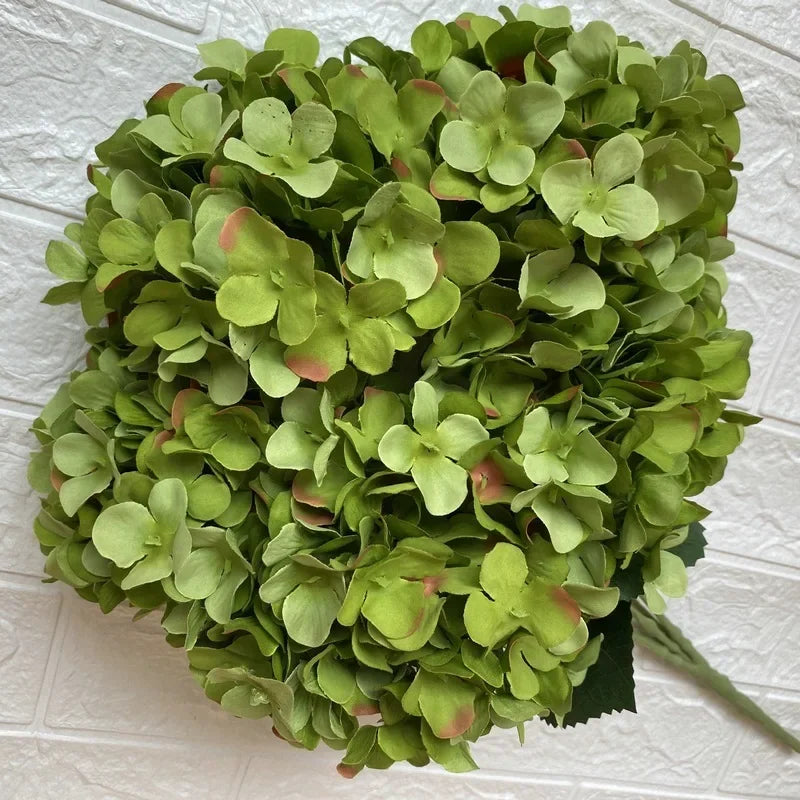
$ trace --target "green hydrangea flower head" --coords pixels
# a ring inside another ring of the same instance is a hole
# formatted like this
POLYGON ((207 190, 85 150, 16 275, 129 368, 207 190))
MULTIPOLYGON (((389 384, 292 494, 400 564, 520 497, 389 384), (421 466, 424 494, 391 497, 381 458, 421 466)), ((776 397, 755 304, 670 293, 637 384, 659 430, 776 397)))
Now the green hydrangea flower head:
POLYGON ((474 768, 469 746, 495 727, 519 729, 531 719, 563 727, 633 705, 630 602, 642 596, 655 613, 687 588, 687 568, 703 553, 701 490, 718 480, 753 417, 728 407, 746 388, 751 337, 726 325, 724 261, 734 250, 725 233, 735 197, 741 95, 729 76, 707 76, 706 59, 685 41, 657 56, 600 21, 575 31, 566 8, 523 7, 498 19, 471 14, 418 26, 406 52, 365 36, 319 64, 319 42, 311 32, 278 28, 255 52, 229 38, 202 46, 198 85, 169 84, 96 148, 86 215, 46 250, 46 266, 61 280, 44 302, 79 302, 88 328, 87 368, 73 373, 37 418, 29 479, 43 500, 34 528, 50 575, 108 613, 120 603, 159 614, 168 643, 184 650, 192 673, 210 699, 240 718, 267 719, 283 740, 313 750, 321 741, 342 752, 341 775, 404 761, 458 772, 474 768))

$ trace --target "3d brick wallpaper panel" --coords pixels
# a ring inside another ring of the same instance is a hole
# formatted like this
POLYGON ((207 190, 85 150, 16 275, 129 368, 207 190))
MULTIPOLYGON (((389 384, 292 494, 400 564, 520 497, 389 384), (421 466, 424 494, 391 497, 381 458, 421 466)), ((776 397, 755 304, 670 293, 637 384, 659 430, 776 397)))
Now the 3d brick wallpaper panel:
MULTIPOLYGON (((422 17, 452 17, 462 10, 461 2, 300 3, 253 0, 116 0, 0 0, 0 107, 5 121, 0 152, 0 452, 4 480, 0 488, 0 800, 209 798, 254 800, 267 794, 291 798, 434 798, 446 792, 483 800, 546 797, 557 800, 633 800, 637 798, 800 798, 800 758, 786 754, 695 687, 640 653, 637 663, 640 715, 619 715, 571 732, 530 725, 526 747, 500 732, 474 748, 483 771, 463 776, 446 775, 435 769, 365 773, 352 783, 335 778, 337 754, 321 749, 311 756, 277 742, 263 723, 232 719, 207 701, 187 677, 184 654, 164 648, 156 618, 130 624, 131 611, 119 609, 106 618, 62 587, 41 584, 41 558, 29 528, 38 505, 25 480, 27 454, 34 441, 26 431, 41 405, 83 356, 82 328, 74 309, 37 304, 52 279, 42 263, 45 244, 79 213, 87 193, 84 166, 92 157, 87 143, 101 140, 112 123, 138 110, 140 100, 167 80, 183 80, 195 70, 194 42, 231 34, 255 46, 269 28, 289 24, 314 29, 331 53, 357 35, 375 34, 399 46, 422 17)), ((577 25, 599 17, 662 51, 684 36, 708 53, 713 69, 734 75, 750 104, 742 113, 744 174, 730 233, 739 250, 728 263, 731 282, 728 304, 731 326, 751 329, 755 336, 751 387, 740 406, 766 417, 732 458, 726 480, 709 491, 708 556, 694 571, 689 598, 671 603, 670 613, 711 661, 792 730, 800 730, 800 534, 794 522, 800 499, 797 476, 800 459, 800 384, 793 351, 800 334, 800 235, 792 221, 798 214, 797 138, 800 94, 800 50, 795 2, 602 0, 570 3, 577 25)), ((495 4, 482 0, 470 10, 494 14, 495 4)))

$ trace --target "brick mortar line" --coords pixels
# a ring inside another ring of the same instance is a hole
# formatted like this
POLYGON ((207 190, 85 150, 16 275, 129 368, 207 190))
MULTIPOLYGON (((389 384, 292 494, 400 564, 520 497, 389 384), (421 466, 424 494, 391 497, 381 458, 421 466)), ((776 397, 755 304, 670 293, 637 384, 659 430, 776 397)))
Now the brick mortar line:
POLYGON ((124 12, 149 20, 176 30, 180 32, 194 36, 198 36, 202 35, 208 23, 211 0, 206 0, 206 10, 203 16, 203 24, 199 29, 178 23, 173 24, 163 17, 159 16, 155 13, 143 8, 138 8, 129 0, 101 0, 106 4, 113 6, 120 9, 124 12))
POLYGON ((60 599, 57 620, 50 643, 45 671, 40 688, 34 713, 33 726, 35 730, 44 725, 48 707, 52 698, 58 669, 62 656, 62 650, 67 628, 71 617, 71 607, 63 593, 60 599))
POLYGON ((247 800, 241 797, 244 783, 249 767, 253 757, 245 754, 240 758, 236 773, 231 783, 231 788, 227 796, 227 800, 247 800))
POLYGON ((168 34, 168 32, 179 32, 176 28, 153 18, 142 14, 137 14, 128 9, 115 4, 105 3, 103 7, 107 9, 109 13, 104 13, 95 5, 91 7, 73 3, 68 0, 46 0, 49 4, 143 36, 157 42, 185 52, 196 54, 196 46, 180 39, 190 38, 193 43, 200 38, 203 32, 191 35, 186 31, 186 37, 177 38, 168 34), (114 14, 113 9, 117 9, 122 15, 135 17, 141 22, 147 22, 145 27, 138 26, 114 14), (164 31, 150 30, 150 24, 168 29, 164 31))
POLYGON ((27 419, 32 423, 36 418, 44 407, 37 404, 29 403, 25 401, 0 395, 0 415, 4 415, 27 419))
POLYGON ((796 566, 788 565, 782 562, 742 555, 719 547, 709 545, 706 549, 706 555, 704 560, 711 563, 743 570, 757 574, 768 575, 772 577, 778 576, 789 580, 796 581, 800 580, 800 565, 796 566))
MULTIPOLYGON (((729 238, 734 244, 736 248, 736 255, 749 254, 762 259, 773 265, 796 272, 800 272, 800 256, 790 250, 775 246, 768 245, 753 238, 736 228, 732 228, 729 232, 729 238)), ((731 259, 724 259, 723 265, 731 259)))
MULTIPOLYGON (((763 39, 748 31, 726 21, 729 9, 728 2, 724 6, 721 18, 716 17, 682 0, 667 0, 670 4, 704 20, 713 24, 717 30, 722 30, 733 34, 773 52, 786 57, 796 62, 800 62, 800 56, 781 46, 763 39)), ((716 37, 713 32, 706 44, 707 48, 716 37)))
POLYGON ((5 216, 24 220, 43 227, 53 228, 59 230, 64 228, 68 224, 85 219, 85 214, 68 209, 60 208, 13 196, 0 191, 0 214, 5 216))
MULTIPOLYGON (((799 307, 784 328, 779 342, 776 348, 752 403, 757 412, 767 414, 763 410, 768 391, 783 361, 783 356, 788 350, 794 332, 800 318, 800 309, 799 307)), ((778 417, 778 421, 789 421, 778 417)))
MULTIPOLYGON (((717 792, 722 792, 721 786, 728 775, 729 769, 738 751, 746 736, 748 729, 752 732, 756 727, 743 719, 742 728, 733 739, 727 755, 722 761, 716 775, 714 785, 717 792)), ((765 691, 761 690, 753 699, 760 704, 764 695, 765 691)))
MULTIPOLYGON (((185 748, 220 750, 219 743, 207 739, 169 734, 145 733, 133 733, 95 728, 84 728, 52 725, 44 723, 24 730, 25 735, 36 736, 47 739, 113 744, 133 740, 155 746, 165 743, 174 748, 185 748)), ((675 687, 693 683, 692 679, 676 670, 663 671, 658 673, 648 670, 637 678, 637 684, 675 687), (682 675, 679 680, 674 679, 673 675, 682 675)), ((769 694, 779 693, 791 702, 800 704, 800 690, 793 691, 784 687, 779 687, 736 680, 736 685, 747 693, 759 697, 769 694)), ((257 742, 253 742, 244 752, 253 755, 264 752, 257 742)), ((228 752, 225 745, 221 750, 228 752)), ((592 779, 585 776, 579 776, 585 779, 592 779)), ((610 716, 620 716, 616 713, 610 716)), ((226 713, 220 710, 220 714, 226 713)))
POLYGON ((768 50, 795 62, 795 68, 800 62, 800 56, 799 56, 777 44, 771 43, 730 24, 723 22, 719 27, 720 29, 733 34, 745 40, 758 45, 768 50))
MULTIPOLYGON (((729 800, 730 795, 721 795, 715 790, 686 790, 673 786, 666 788, 666 793, 660 789, 656 790, 649 788, 639 790, 643 796, 655 800, 729 800)), ((581 792, 569 800, 583 800, 585 791, 598 789, 602 791, 619 788, 613 781, 607 781, 593 779, 581 781, 577 788, 581 792)), ((615 797, 614 800, 625 800, 625 797, 615 797)))

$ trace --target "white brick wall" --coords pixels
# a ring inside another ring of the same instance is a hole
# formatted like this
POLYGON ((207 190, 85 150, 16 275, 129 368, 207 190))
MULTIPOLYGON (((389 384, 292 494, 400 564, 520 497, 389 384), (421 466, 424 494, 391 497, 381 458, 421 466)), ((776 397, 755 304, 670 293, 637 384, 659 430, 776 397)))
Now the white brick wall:
MULTIPOLYGON (((335 776, 336 753, 294 751, 273 738, 265 725, 230 718, 204 699, 187 674, 183 654, 165 646, 155 618, 132 623, 123 609, 105 617, 62 587, 40 584, 41 559, 29 528, 38 504, 26 485, 27 428, 37 409, 82 356, 81 324, 73 310, 37 305, 50 279, 43 265, 44 246, 82 206, 87 191, 83 170, 92 145, 166 80, 186 79, 194 69, 193 43, 226 34, 259 45, 269 27, 288 24, 315 28, 329 53, 351 38, 368 33, 401 45, 422 16, 455 16, 464 0, 376 0, 370 6, 357 0, 0 0, 0 440, 0 800, 253 800, 264 797, 378 800, 451 796, 473 800, 626 800, 800 797, 800 757, 790 757, 695 687, 643 653, 638 658, 640 715, 618 715, 568 733, 531 725, 524 750, 501 731, 475 748, 484 770, 464 777, 400 767, 346 782, 335 776)), ((800 731, 800 531, 796 522, 800 501, 800 375, 795 354, 800 337, 800 235, 798 219, 800 84, 797 0, 574 0, 577 22, 599 17, 662 51, 684 36, 708 51, 713 70, 733 73, 751 104, 742 115, 746 169, 732 231, 740 250, 731 262, 730 321, 755 333, 752 386, 740 405, 767 417, 732 459, 726 480, 708 493, 710 553, 693 573, 689 598, 672 604, 670 613, 714 662, 789 727, 800 731)), ((493 13, 495 0, 472 0, 470 10, 493 13)))

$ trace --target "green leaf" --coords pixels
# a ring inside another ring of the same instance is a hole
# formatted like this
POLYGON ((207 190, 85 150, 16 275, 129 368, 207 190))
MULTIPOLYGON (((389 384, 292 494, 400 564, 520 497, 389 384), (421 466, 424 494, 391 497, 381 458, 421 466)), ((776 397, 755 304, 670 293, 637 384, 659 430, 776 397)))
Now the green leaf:
POLYGON ((705 554, 705 548, 707 541, 703 533, 704 528, 699 522, 694 522, 689 525, 687 538, 682 543, 675 547, 670 548, 670 552, 678 557, 682 560, 686 567, 694 566, 705 554))
POLYGON ((66 281, 85 281, 88 277, 88 261, 80 251, 65 242, 53 240, 48 245, 45 258, 48 269, 55 275, 66 281))
MULTIPOLYGON (((615 711, 636 711, 634 692, 633 663, 632 647, 633 641, 630 603, 621 602, 612 614, 600 620, 593 620, 590 624, 591 636, 602 635, 603 639, 597 662, 589 668, 584 681, 573 689, 572 709, 564 716, 563 725, 570 727, 615 711)), ((549 725, 556 724, 549 718, 545 718, 549 725)))

